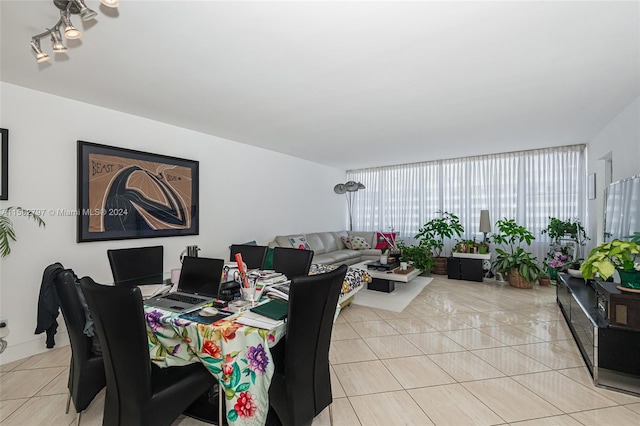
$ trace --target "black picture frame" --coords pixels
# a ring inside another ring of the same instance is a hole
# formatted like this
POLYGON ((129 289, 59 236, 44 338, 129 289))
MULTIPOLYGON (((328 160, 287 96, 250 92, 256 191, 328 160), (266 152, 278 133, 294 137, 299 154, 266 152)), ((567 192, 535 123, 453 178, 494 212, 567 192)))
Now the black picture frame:
POLYGON ((9 133, 9 129, 0 128, 0 141, 1 139, 0 154, 0 200, 8 200, 8 153, 9 133))
POLYGON ((78 206, 77 215, 77 242, 194 235, 199 234, 199 162, 191 160, 88 142, 78 140, 77 153, 78 176, 77 183, 78 206))

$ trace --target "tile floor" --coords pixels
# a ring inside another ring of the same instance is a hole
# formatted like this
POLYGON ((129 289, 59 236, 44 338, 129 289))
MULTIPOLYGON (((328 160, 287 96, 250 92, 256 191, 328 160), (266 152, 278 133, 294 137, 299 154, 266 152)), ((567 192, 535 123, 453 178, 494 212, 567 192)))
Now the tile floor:
MULTIPOLYGON (((515 289, 501 283, 480 283, 450 280, 437 276, 401 314, 353 305, 342 311, 335 324, 330 355, 334 394, 333 412, 335 425, 497 425, 501 424, 534 425, 640 425, 640 398, 594 387, 576 347, 555 302, 555 287, 527 290, 515 289)), ((0 367, 0 425, 69 425, 75 422, 75 414, 64 415, 70 347, 63 347, 0 367)), ((104 396, 102 392, 83 415, 82 425, 101 425, 104 396)), ((184 426, 205 424, 182 416, 173 424, 184 426)), ((314 425, 329 425, 328 409, 314 420, 314 425)))

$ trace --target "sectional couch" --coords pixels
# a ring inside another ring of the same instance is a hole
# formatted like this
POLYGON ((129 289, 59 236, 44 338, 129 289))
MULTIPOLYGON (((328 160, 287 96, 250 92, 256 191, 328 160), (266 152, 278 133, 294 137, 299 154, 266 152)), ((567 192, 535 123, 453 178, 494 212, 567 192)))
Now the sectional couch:
POLYGON ((294 247, 291 240, 298 240, 303 236, 310 247, 314 252, 312 263, 325 265, 332 264, 344 264, 351 265, 366 260, 378 260, 381 255, 381 249, 375 249, 377 242, 376 240, 377 232, 372 232, 338 231, 340 232, 319 232, 302 234, 302 233, 287 235, 276 236, 274 240, 268 244, 271 247, 294 247), (361 237, 369 244, 370 248, 356 250, 347 248, 341 237, 356 236, 361 237))

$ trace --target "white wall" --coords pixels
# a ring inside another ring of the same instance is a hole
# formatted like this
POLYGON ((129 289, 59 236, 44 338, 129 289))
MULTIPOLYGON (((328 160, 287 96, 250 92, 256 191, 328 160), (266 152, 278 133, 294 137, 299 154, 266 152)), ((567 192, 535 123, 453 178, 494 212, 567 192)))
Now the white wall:
POLYGON ((588 201, 589 233, 591 239, 588 249, 603 241, 604 209, 605 165, 602 159, 610 156, 613 162, 612 181, 616 181, 628 177, 640 174, 640 97, 638 97, 621 112, 588 143, 589 152, 588 167, 588 174, 596 173, 596 199, 588 201))
MULTIPOLYGON (((178 266, 180 253, 188 243, 200 245, 202 256, 228 258, 228 245, 254 239, 265 245, 277 234, 346 229, 346 201, 333 193, 334 184, 346 180, 344 171, 254 147, 8 84, 0 83, 0 126, 10 130, 10 175, 9 200, 1 203, 0 207, 17 206, 34 209, 76 209, 77 140, 106 144, 200 161, 200 235, 76 244, 76 218, 45 215, 46 228, 42 229, 23 218, 13 220, 19 242, 12 244, 12 255, 0 261, 0 318, 9 320, 9 346, 0 359, 4 363, 46 350, 43 335, 35 335, 37 301, 43 270, 48 265, 58 261, 81 276, 89 275, 99 282, 108 282, 112 279, 106 255, 106 249, 162 244, 165 249, 165 269, 178 266)), ((66 343, 66 331, 60 315, 57 346, 66 343)))

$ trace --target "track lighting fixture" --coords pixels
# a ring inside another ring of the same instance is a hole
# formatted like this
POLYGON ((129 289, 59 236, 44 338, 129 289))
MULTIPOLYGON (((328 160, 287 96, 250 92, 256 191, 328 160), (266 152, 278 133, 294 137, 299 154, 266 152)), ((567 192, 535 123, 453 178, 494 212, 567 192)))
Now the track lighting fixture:
MULTIPOLYGON (((60 18, 56 24, 42 33, 33 36, 31 42, 31 47, 36 56, 37 63, 39 63, 50 60, 50 56, 41 50, 40 44, 40 40, 45 37, 50 35, 52 44, 52 48, 55 53, 65 52, 67 49, 62 41, 61 28, 65 38, 70 40, 74 39, 78 39, 82 37, 82 32, 72 25, 70 17, 72 14, 79 15, 83 21, 90 21, 96 17, 97 13, 86 5, 85 0, 53 0, 54 6, 60 10, 60 18)), ((114 8, 119 5, 119 0, 101 0, 102 4, 108 7, 114 8)))
POLYGON ((40 39, 38 39, 32 40, 31 45, 32 49, 36 55, 36 59, 38 63, 40 63, 45 62, 50 60, 50 56, 42 51, 40 47, 40 39))

